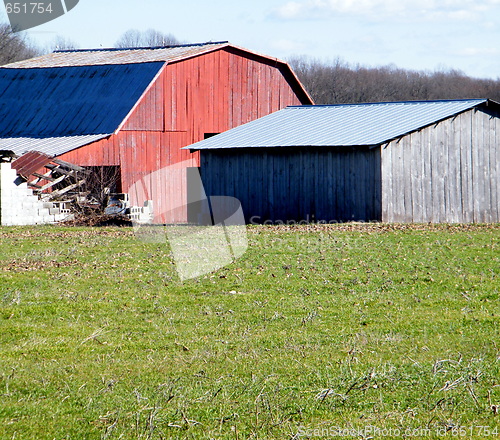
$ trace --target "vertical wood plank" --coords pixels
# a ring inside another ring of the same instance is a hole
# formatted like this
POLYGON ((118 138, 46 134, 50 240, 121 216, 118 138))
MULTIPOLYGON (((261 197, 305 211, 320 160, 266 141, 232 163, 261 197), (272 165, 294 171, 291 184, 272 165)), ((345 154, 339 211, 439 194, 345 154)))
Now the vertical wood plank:
POLYGON ((490 151, 492 147, 490 143, 489 128, 489 116, 479 109, 477 109, 475 113, 479 124, 480 135, 477 141, 481 142, 480 149, 482 157, 482 171, 481 176, 483 191, 483 203, 481 209, 483 216, 483 221, 489 223, 493 221, 492 211, 491 182, 491 173, 492 165, 490 162, 490 151))
POLYGON ((422 137, 421 132, 416 132, 411 135, 410 160, 410 169, 408 178, 411 182, 411 194, 412 216, 412 222, 423 222, 423 209, 422 190, 423 172, 424 166, 422 158, 422 137))
POLYGON ((490 118, 489 132, 490 158, 490 168, 491 172, 490 176, 491 188, 491 198, 492 222, 500 222, 500 146, 500 124, 499 113, 490 118))
POLYGON ((476 118, 474 112, 471 112, 472 128, 471 138, 472 158, 472 188, 473 210, 473 222, 483 222, 483 217, 481 211, 481 207, 483 203, 483 199, 484 195, 480 181, 482 173, 482 156, 479 150, 480 146, 476 141, 478 133, 478 123, 476 118))

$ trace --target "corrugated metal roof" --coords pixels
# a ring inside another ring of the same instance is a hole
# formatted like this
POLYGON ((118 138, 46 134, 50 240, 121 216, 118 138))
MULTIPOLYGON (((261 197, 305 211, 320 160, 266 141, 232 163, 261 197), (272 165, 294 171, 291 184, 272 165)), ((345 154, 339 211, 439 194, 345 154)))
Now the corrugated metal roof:
POLYGON ((56 51, 47 55, 10 64, 3 67, 10 68, 57 67, 91 65, 124 64, 154 62, 173 62, 207 53, 231 45, 227 41, 223 42, 213 42, 197 44, 190 44, 162 47, 140 48, 110 49, 97 49, 56 51))
POLYGON ((54 137, 105 134, 111 134, 118 128, 164 65, 162 62, 121 65, 20 69, 0 68, 0 137, 5 138, 22 137, 27 138, 54 137))
POLYGON ((368 146, 381 144, 488 102, 485 98, 471 100, 425 101, 396 102, 323 106, 292 106, 197 143, 185 148, 202 150, 209 149, 256 147, 319 146, 368 146))
POLYGON ((13 151, 16 155, 20 156, 30 151, 37 151, 43 153, 52 157, 57 156, 80 147, 105 138, 109 136, 108 134, 101 134, 97 135, 89 135, 77 136, 59 137, 37 138, 22 137, 14 138, 0 138, 0 150, 8 150, 13 151))

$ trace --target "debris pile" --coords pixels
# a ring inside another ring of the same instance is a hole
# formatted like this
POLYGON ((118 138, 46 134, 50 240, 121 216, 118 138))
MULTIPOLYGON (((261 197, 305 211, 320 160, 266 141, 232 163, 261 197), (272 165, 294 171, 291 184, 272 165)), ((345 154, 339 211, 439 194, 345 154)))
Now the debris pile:
POLYGON ((143 206, 132 206, 128 194, 110 192, 119 186, 119 172, 105 178, 90 167, 86 168, 32 150, 18 158, 12 151, 2 150, 0 154, 1 177, 0 194, 0 225, 30 225, 63 222, 68 225, 96 226, 107 225, 129 226, 133 223, 150 223, 153 219, 153 210, 152 201, 146 201, 143 206))

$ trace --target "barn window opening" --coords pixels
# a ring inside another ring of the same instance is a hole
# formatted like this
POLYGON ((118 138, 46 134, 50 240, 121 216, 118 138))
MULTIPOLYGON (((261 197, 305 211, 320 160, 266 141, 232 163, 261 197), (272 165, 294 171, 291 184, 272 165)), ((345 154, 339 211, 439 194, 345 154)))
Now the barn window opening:
POLYGON ((204 133, 204 140, 208 139, 221 133, 204 133))

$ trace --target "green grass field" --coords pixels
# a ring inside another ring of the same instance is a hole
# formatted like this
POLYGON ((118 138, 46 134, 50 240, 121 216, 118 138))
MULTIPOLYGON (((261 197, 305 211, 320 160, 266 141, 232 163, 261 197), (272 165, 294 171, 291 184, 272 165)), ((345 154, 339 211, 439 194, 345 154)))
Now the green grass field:
POLYGON ((476 226, 344 225, 319 227, 248 227, 249 249, 241 259, 213 273, 180 283, 168 245, 139 242, 130 228, 0 228, 0 439, 233 439, 500 438, 500 225, 476 226))

